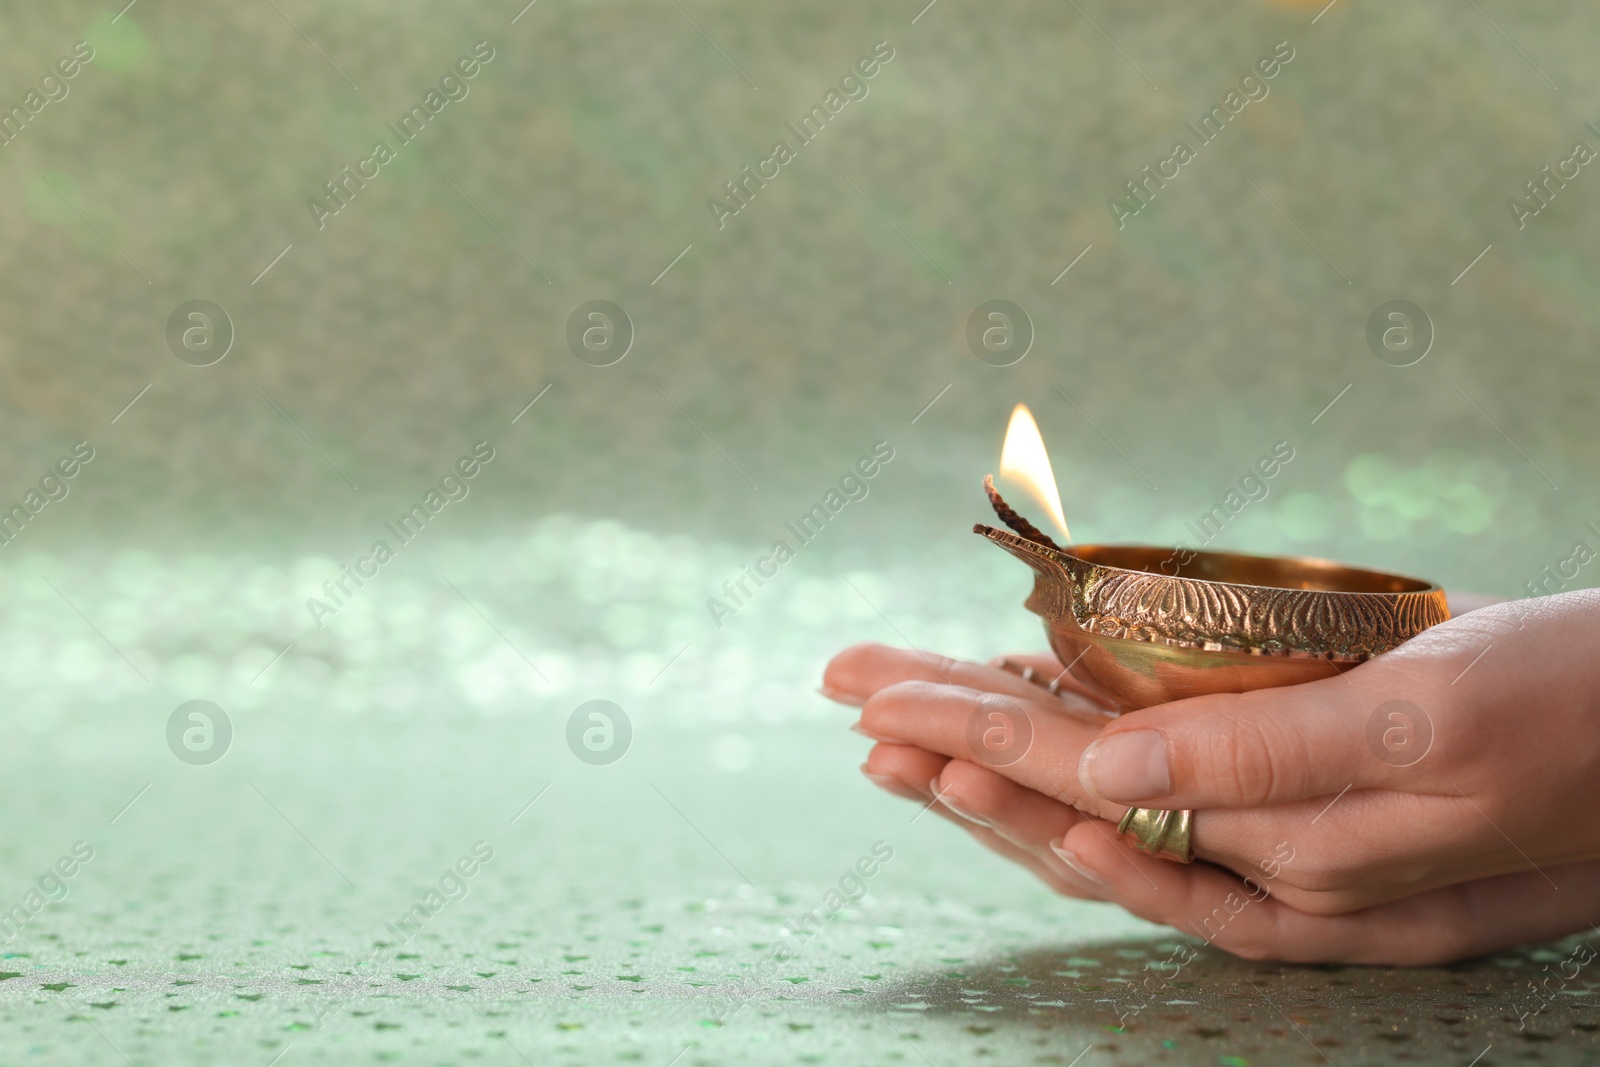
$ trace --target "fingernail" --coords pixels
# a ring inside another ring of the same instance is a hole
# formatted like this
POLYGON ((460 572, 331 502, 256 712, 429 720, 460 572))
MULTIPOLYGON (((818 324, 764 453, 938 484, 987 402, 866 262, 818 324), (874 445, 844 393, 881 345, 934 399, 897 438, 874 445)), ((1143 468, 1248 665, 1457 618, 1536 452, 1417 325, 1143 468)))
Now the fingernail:
POLYGON ((1126 802, 1167 795, 1171 784, 1164 737, 1159 733, 1149 730, 1137 730, 1105 737, 1092 743, 1081 756, 1078 768, 1079 780, 1089 793, 1102 799, 1126 802))
POLYGON ((1105 885, 1106 880, 1091 870, 1072 852, 1055 842, 1050 842, 1050 849, 1061 861, 1077 875, 1092 884, 1105 885))
POLYGON ((999 837, 1017 847, 1026 850, 1031 847, 1027 842, 1009 833, 999 826, 989 826, 990 831, 999 837))
POLYGON ((866 702, 861 697, 823 685, 818 687, 816 691, 828 699, 852 707, 861 707, 866 702))
POLYGON ((860 767, 861 773, 868 779, 881 787, 901 790, 905 788, 902 782, 897 778, 891 775, 881 774, 872 772, 867 769, 867 764, 863 763, 860 767))
POLYGON ((946 795, 938 793, 937 784, 937 779, 932 784, 936 799, 948 809, 963 819, 976 825, 992 829, 992 824, 987 820, 964 809, 946 795))
POLYGON ((914 788, 908 785, 896 776, 875 773, 867 770, 867 764, 863 763, 860 768, 863 776, 885 791, 900 798, 920 802, 926 799, 914 788))
POLYGON ((895 739, 870 731, 862 726, 860 722, 852 724, 849 728, 850 730, 875 741, 893 743, 899 743, 895 739))

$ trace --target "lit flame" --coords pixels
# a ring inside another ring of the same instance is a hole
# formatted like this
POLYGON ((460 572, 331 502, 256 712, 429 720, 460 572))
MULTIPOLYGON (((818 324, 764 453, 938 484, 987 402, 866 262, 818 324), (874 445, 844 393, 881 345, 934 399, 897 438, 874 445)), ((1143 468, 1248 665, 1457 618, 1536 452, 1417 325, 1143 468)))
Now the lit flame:
POLYGON ((1000 463, 1000 474, 1025 488, 1054 521, 1066 540, 1070 542, 1071 537, 1063 512, 1057 485, 1038 426, 1026 405, 1018 404, 1012 412, 1004 441, 1000 463))

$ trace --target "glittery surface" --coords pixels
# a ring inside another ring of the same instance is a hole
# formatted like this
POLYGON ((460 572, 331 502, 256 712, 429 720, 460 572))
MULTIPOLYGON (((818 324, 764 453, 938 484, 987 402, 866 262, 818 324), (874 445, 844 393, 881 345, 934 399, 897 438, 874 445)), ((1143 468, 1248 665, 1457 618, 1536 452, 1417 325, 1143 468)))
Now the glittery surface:
POLYGON ((1276 1064, 1595 1062, 1596 976, 1546 983, 1570 946, 1539 946, 1445 969, 1398 971, 1243 964, 1104 906, 1063 900, 857 775, 863 744, 814 689, 827 656, 849 640, 876 639, 978 658, 1041 646, 1023 570, 970 535, 1011 405, 1029 402, 1051 450, 1073 532, 1084 541, 1182 541, 1280 439, 1295 448, 1265 497, 1231 512, 1216 547, 1324 555, 1507 596, 1596 536, 1592 334, 1598 221, 1587 167, 1519 230, 1505 203, 1587 134, 1599 16, 1581 7, 1267 2, 1149 11, 1109 4, 597 2, 8 4, 0 37, 0 110, 14 107, 80 39, 95 58, 0 151, 1 508, 22 500, 82 440, 95 455, 0 553, 1 914, 24 919, 0 951, 0 1063, 537 1063, 1276 1064), (1279 40, 1297 51, 1260 100, 1120 229, 1106 206, 1279 40), (882 40, 894 50, 870 85, 722 226, 706 206, 882 40), (323 218, 314 199, 483 40, 495 54, 413 142, 323 218), (1365 334, 1376 307, 1401 298, 1425 308, 1438 339, 1413 367, 1376 360, 1365 334), (972 309, 999 297, 1025 308, 1035 335, 1025 359, 1000 367, 969 350, 972 309), (626 310, 633 345, 611 366, 574 348, 574 310, 598 299, 626 310), (168 336, 173 313, 195 299, 222 307, 235 336, 212 365, 168 336), (482 440, 495 454, 412 538, 389 533, 482 440), (895 453, 814 537, 790 533, 881 441, 895 453), (831 908, 841 877, 875 847, 891 851, 857 901, 831 908), (730 596, 780 539, 793 549, 774 578, 730 596), (384 540, 392 552, 359 587, 346 578, 384 540))
MULTIPOLYGON (((1243 963, 1106 907, 1057 898, 935 817, 880 793, 856 773, 862 742, 842 728, 849 715, 811 692, 817 665, 845 628, 854 636, 898 639, 868 600, 928 643, 960 653, 1034 645, 1034 620, 1013 603, 1027 580, 984 552, 959 554, 933 589, 911 569, 863 573, 816 567, 724 623, 672 629, 682 604, 643 602, 644 630, 613 619, 584 632, 567 627, 620 542, 645 561, 665 554, 663 539, 607 523, 554 519, 525 543, 445 544, 428 575, 402 571, 367 586, 369 614, 351 613, 277 659, 268 636, 253 629, 305 569, 256 560, 35 558, 7 597, 9 629, 37 640, 11 650, 10 676, 23 678, 22 654, 51 682, 13 692, 10 773, 0 779, 9 824, 0 854, 15 903, 80 839, 94 855, 6 946, 0 990, 0 1062, 117 1062, 107 1044, 135 1063, 287 1062, 552 1062, 595 1063, 966 1062, 979 1055, 1036 1063, 1321 1062, 1309 1040, 1336 1063, 1466 1062, 1487 1046, 1556 1063, 1595 1052, 1599 986, 1588 973, 1534 992, 1568 951, 1557 945, 1438 970, 1305 968, 1243 963), (171 709, 200 693, 219 699, 233 729, 227 754, 207 766, 176 760, 164 732, 171 709), (583 700, 610 699, 633 726, 623 757, 604 766, 573 759, 567 718, 583 700), (993 626, 939 616, 937 603, 961 586, 992 587, 993 626), (827 898, 873 848, 893 853, 841 908, 827 898), (475 850, 493 854, 466 878, 448 875, 475 850), (103 639, 62 600, 77 602, 103 639)), ((714 561, 673 546, 685 598, 722 571, 714 561)))

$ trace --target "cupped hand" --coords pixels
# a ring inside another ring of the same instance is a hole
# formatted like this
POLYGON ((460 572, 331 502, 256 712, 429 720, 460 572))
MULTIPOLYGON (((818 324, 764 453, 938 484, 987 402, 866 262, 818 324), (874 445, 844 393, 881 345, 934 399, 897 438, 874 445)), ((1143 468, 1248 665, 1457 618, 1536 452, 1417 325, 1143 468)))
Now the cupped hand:
MULTIPOLYGON (((904 793, 933 799, 921 772, 937 769, 941 814, 978 817, 973 830, 1069 891, 1114 900, 1143 916, 1186 928, 1243 955, 1410 963, 1446 959, 1583 928, 1600 916, 1600 849, 1595 842, 1596 738, 1589 736, 1600 664, 1585 662, 1583 639, 1597 629, 1600 595, 1570 594, 1480 611, 1433 629, 1401 648, 1342 676, 1300 687, 1178 702, 1110 722, 1080 693, 1056 697, 998 668, 870 645, 844 651, 827 669, 825 691, 864 708, 860 730, 883 741, 863 769, 904 793), (1129 805, 1198 808, 1194 834, 1196 853, 1239 874, 1200 864, 1187 868, 1143 857, 1116 840, 1111 825, 1129 805), (1025 723, 1032 736, 1025 749, 996 760, 983 741, 989 723, 1025 723), (1094 744, 1141 732, 1132 758, 1094 744)), ((1061 669, 1049 658, 1033 661, 1044 680, 1061 669)))

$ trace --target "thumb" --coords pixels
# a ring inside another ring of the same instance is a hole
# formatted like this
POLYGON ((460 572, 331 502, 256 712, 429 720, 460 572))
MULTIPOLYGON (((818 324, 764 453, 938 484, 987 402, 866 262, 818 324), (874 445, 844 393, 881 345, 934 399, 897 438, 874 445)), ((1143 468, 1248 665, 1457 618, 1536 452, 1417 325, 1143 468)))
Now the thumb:
MULTIPOLYGON (((1290 687, 1192 698, 1129 713, 1104 729, 1079 757, 1078 776, 1085 792, 1107 801, 1166 809, 1255 808, 1340 792, 1346 788, 1383 784, 1394 761, 1374 752, 1368 745, 1368 719, 1374 714, 1367 687, 1353 678, 1359 671, 1290 687)), ((1431 739, 1431 726, 1416 741, 1423 750, 1431 739)), ((1386 718, 1381 726, 1393 729, 1386 718)))

